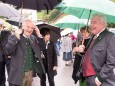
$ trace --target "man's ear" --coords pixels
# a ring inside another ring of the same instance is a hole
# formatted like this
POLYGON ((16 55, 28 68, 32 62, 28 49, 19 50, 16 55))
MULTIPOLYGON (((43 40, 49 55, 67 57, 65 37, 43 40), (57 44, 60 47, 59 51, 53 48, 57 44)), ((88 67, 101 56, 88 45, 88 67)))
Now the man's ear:
POLYGON ((106 24, 105 21, 104 23, 103 21, 102 24, 105 28, 106 24))

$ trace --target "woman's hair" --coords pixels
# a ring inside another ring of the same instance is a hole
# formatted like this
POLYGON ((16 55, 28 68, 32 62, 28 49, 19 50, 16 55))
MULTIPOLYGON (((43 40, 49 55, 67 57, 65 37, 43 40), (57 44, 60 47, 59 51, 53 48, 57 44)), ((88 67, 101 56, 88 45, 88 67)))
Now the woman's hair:
POLYGON ((90 34, 91 34, 90 27, 88 26, 84 26, 80 28, 80 32, 83 33, 85 31, 86 31, 90 34))
POLYGON ((42 35, 43 36, 48 35, 46 34, 50 34, 50 29, 48 28, 42 28, 40 31, 40 32, 42 35))

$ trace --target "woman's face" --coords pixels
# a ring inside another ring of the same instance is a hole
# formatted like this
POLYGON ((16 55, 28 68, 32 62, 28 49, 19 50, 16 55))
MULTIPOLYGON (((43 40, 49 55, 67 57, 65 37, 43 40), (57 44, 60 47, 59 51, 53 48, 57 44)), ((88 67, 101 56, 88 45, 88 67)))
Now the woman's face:
POLYGON ((86 30, 82 32, 81 33, 83 38, 87 38, 89 35, 89 34, 86 30))
POLYGON ((46 42, 50 40, 50 34, 48 34, 44 36, 44 38, 46 42))

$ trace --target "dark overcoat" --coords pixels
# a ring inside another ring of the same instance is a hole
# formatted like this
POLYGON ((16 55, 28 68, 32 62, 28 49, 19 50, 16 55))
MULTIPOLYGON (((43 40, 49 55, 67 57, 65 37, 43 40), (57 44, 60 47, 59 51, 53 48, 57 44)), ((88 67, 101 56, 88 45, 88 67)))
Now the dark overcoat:
POLYGON ((57 74, 57 71, 52 69, 54 68, 52 67, 57 66, 57 56, 54 44, 51 40, 50 43, 49 42, 47 52, 48 66, 48 71, 51 76, 53 75, 53 76, 57 74))
MULTIPOLYGON (((8 79, 9 83, 10 83, 22 86, 23 74, 24 74, 23 70, 24 56, 26 47, 26 43, 24 42, 24 38, 21 34, 21 36, 19 40, 15 35, 10 35, 10 37, 8 39, 8 43, 5 48, 5 52, 7 55, 11 55, 11 62, 9 75, 8 79)), ((31 35, 29 39, 30 40, 30 44, 34 52, 35 59, 34 62, 35 60, 34 65, 34 72, 40 73, 38 74, 41 75, 44 73, 45 73, 45 71, 43 63, 41 58, 41 54, 39 46, 39 43, 36 38, 32 35, 31 35)))
POLYGON ((6 45, 8 41, 8 36, 12 33, 10 31, 2 30, 0 33, 0 62, 2 62, 4 57, 3 54, 4 54, 3 49, 6 45))
MULTIPOLYGON (((55 70, 52 69, 54 68, 52 67, 57 66, 57 56, 55 48, 55 46, 54 42, 50 41, 49 40, 47 51, 47 59, 48 63, 47 61, 48 71, 50 76, 53 76, 57 74, 57 71, 55 70)), ((46 49, 46 45, 44 40, 42 39, 38 39, 40 40, 41 50, 42 51, 44 51, 46 49)))

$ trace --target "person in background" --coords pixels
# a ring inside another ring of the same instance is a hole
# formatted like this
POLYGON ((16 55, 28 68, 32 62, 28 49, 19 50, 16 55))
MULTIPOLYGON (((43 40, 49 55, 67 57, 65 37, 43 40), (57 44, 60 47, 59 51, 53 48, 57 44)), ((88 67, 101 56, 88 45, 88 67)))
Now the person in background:
POLYGON ((60 39, 58 39, 55 44, 55 45, 57 56, 60 56, 60 46, 61 44, 60 39))
POLYGON ((78 31, 77 38, 76 37, 76 42, 75 46, 77 46, 81 44, 82 36, 82 35, 80 31, 78 31))
POLYGON ((4 22, 0 21, 0 86, 5 86, 6 81, 5 70, 5 65, 7 69, 7 73, 9 74, 10 66, 10 58, 11 60, 10 56, 5 55, 4 53, 4 49, 3 49, 7 43, 8 41, 8 36, 12 33, 9 31, 4 29, 3 23, 4 22))
POLYGON ((65 65, 68 66, 70 66, 72 61, 72 55, 73 57, 72 52, 72 41, 70 36, 69 35, 68 33, 67 35, 65 35, 62 39, 61 50, 63 53, 63 60, 65 61, 65 65))
MULTIPOLYGON (((45 68, 46 73, 48 77, 49 85, 50 86, 55 86, 54 77, 56 74, 57 76, 57 56, 55 48, 54 42, 50 40, 50 29, 46 28, 42 28, 40 31, 41 35, 42 33, 43 38, 40 38, 39 40, 41 48, 41 52, 43 52, 43 57, 42 57, 45 68)), ((43 75, 41 78, 40 82, 41 86, 46 86, 46 75, 43 75)))
POLYGON ((71 37, 72 43, 72 50, 73 48, 76 44, 76 38, 73 33, 72 31, 69 35, 71 37))
POLYGON ((29 19, 25 19, 23 23, 22 24, 22 29, 16 29, 14 33, 15 34, 10 35, 8 39, 8 42, 4 48, 5 48, 5 52, 7 55, 11 55, 11 61, 9 75, 8 80, 11 85, 12 86, 32 86, 33 71, 34 72, 39 73, 39 76, 43 75, 44 73, 45 75, 45 71, 43 63, 41 58, 41 54, 40 50, 39 43, 35 36, 31 35, 33 32, 34 30, 39 38, 40 35, 39 30, 38 28, 37 30, 33 22, 29 19))
MULTIPOLYGON (((83 56, 85 52, 84 53, 80 53, 81 49, 80 51, 80 46, 81 44, 85 46, 87 46, 88 43, 91 37, 91 33, 90 28, 89 26, 84 26, 80 28, 80 32, 82 36, 82 38, 80 42, 79 41, 79 45, 77 45, 73 48, 73 52, 75 56, 75 59, 73 65, 73 70, 72 77, 76 84, 77 80, 76 77, 76 73, 79 69, 82 57, 83 56)), ((82 81, 80 84, 80 86, 83 86, 81 84, 85 83, 84 80, 83 76, 81 79, 82 81)))
POLYGON ((76 40, 76 38, 73 33, 72 31, 70 34, 69 34, 72 40, 72 41, 76 40))

